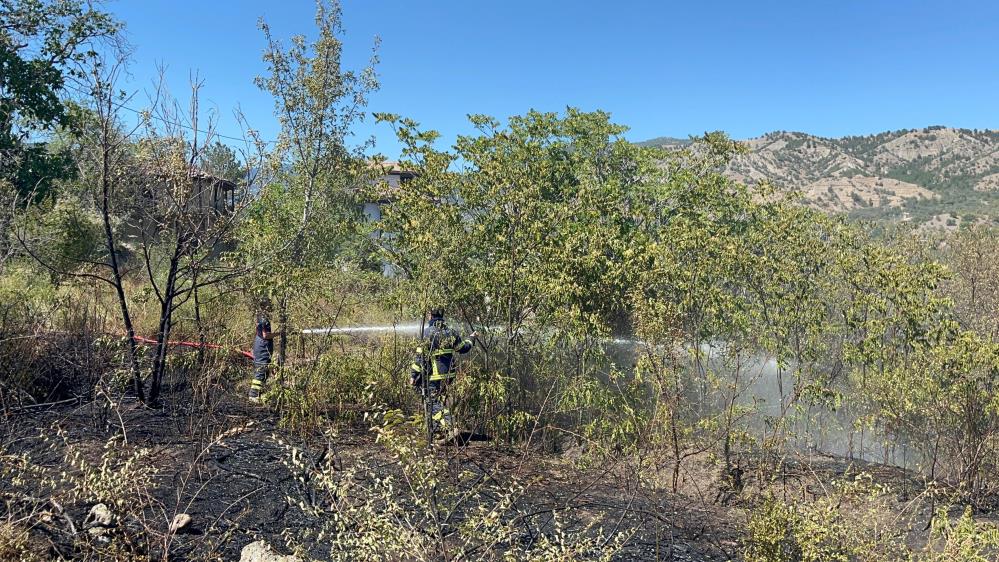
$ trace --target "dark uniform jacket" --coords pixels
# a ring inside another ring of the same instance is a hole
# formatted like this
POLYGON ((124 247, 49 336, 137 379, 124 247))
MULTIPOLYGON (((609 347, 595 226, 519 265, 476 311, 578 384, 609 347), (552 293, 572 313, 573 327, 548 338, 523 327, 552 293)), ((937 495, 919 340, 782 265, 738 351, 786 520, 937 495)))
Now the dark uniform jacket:
POLYGON ((265 364, 270 362, 271 357, 273 350, 273 340, 268 340, 263 337, 264 333, 271 331, 271 325, 267 317, 261 316, 257 321, 255 336, 253 346, 253 360, 255 364, 265 364))
POLYGON ((431 382, 453 378, 456 370, 455 353, 465 354, 471 350, 474 344, 472 340, 462 338, 460 334, 446 325, 442 320, 433 320, 424 335, 424 345, 417 349, 417 355, 411 367, 414 385, 420 384, 420 377, 428 375, 431 382))

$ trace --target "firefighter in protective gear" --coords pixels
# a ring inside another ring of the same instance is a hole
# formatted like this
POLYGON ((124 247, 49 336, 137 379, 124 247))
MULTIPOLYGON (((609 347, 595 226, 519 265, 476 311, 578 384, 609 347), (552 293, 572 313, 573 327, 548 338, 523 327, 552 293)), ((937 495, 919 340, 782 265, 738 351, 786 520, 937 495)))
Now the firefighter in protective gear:
POLYGON ((473 347, 477 332, 473 332, 468 338, 462 338, 458 332, 446 325, 442 310, 433 310, 430 314, 428 325, 423 335, 423 344, 417 348, 416 356, 411 366, 411 383, 422 391, 424 400, 428 402, 432 434, 445 436, 454 434, 455 429, 451 415, 445 404, 448 387, 456 373, 455 354, 467 354, 473 347))
POLYGON ((254 375, 248 395, 249 400, 254 403, 258 403, 263 392, 270 371, 271 357, 273 353, 273 339, 278 333, 272 331, 270 320, 271 304, 268 299, 263 299, 259 304, 258 312, 256 320, 256 327, 252 350, 254 371, 254 375))

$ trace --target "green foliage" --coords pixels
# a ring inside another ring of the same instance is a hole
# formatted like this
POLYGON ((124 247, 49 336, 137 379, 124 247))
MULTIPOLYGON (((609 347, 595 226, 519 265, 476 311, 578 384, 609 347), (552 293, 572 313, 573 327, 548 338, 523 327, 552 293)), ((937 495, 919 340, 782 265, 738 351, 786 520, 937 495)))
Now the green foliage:
POLYGON ((596 376, 607 366, 592 337, 607 333, 615 321, 625 317, 635 219, 630 212, 643 182, 659 173, 652 158, 661 151, 636 147, 619 137, 625 129, 610 122, 607 115, 568 109, 564 116, 535 112, 511 118, 505 127, 490 117, 472 116, 479 135, 459 138, 453 153, 433 148, 436 133, 420 131, 416 123, 386 115, 380 117, 394 124, 409 160, 402 165, 418 173, 385 209, 379 229, 392 234, 382 243, 386 257, 405 274, 405 282, 420 310, 444 306, 456 322, 488 327, 483 339, 491 357, 478 380, 486 381, 488 388, 472 392, 479 404, 486 395, 506 402, 485 409, 496 415, 484 417, 504 423, 507 439, 552 421, 552 408, 561 403, 560 394, 580 382, 596 376), (587 364, 578 363, 581 356, 594 360, 587 364), (503 390, 493 386, 502 380, 503 390))
POLYGON ((273 96, 281 131, 265 174, 268 179, 261 196, 254 200, 238 234, 240 245, 236 258, 257 270, 251 290, 258 298, 266 297, 275 302, 279 328, 284 330, 277 343, 277 361, 282 364, 286 356, 289 296, 310 280, 322 277, 326 271, 362 260, 365 237, 356 235, 361 231, 359 192, 371 175, 364 154, 367 144, 351 150, 346 141, 354 125, 363 119, 367 96, 379 86, 373 69, 378 57, 373 53, 370 64, 359 71, 343 68, 341 58, 343 50, 340 4, 317 1, 315 22, 318 29, 317 38, 310 43, 301 34, 293 37, 287 49, 275 38, 265 20, 259 24, 267 42, 264 58, 269 74, 256 78, 256 84, 273 96))
POLYGON ((400 372, 394 369, 385 369, 380 366, 399 364, 400 358, 392 357, 392 348, 388 346, 364 347, 352 346, 349 350, 322 354, 307 366, 285 368, 280 375, 283 380, 263 397, 281 413, 281 425, 290 430, 307 434, 319 427, 331 416, 344 421, 356 420, 366 411, 384 404, 404 404, 410 400, 412 394, 400 372))
MULTIPOLYGON (((941 251, 938 257, 953 274, 944 282, 943 291, 954 300, 954 311, 962 327, 973 330, 994 342, 999 341, 999 229, 978 226, 961 230, 940 245, 941 251)), ((928 243, 936 242, 931 239, 928 243)))
POLYGON ((62 278, 81 270, 87 271, 93 268, 93 264, 105 253, 103 228, 98 217, 74 198, 63 197, 54 203, 50 200, 27 212, 23 218, 35 239, 32 243, 36 249, 37 253, 51 269, 54 278, 62 278))
POLYGON ((985 444, 994 438, 999 430, 995 414, 999 409, 999 402, 992 390, 999 381, 999 345, 986 343, 973 332, 942 335, 940 340, 919 346, 895 363, 881 366, 883 370, 871 373, 861 384, 870 399, 876 403, 883 423, 893 431, 913 436, 929 462, 942 457, 950 460, 944 471, 962 485, 965 492, 976 497, 987 487, 992 488, 991 476, 999 465, 999 455, 985 444))
MULTIPOLYGON (((16 163, 16 170, 11 173, 9 180, 17 189, 19 201, 23 203, 38 203, 48 196, 53 195, 60 181, 72 179, 77 173, 70 152, 45 144, 38 143, 22 146, 8 151, 0 148, 0 151, 7 153, 11 159, 9 163, 16 163)), ((5 172, 6 165, 0 165, 0 173, 5 172)))
POLYGON ((0 35, 0 155, 0 178, 10 179, 21 197, 43 198, 52 180, 67 176, 70 168, 64 154, 49 154, 43 146, 25 144, 26 140, 39 133, 71 125, 70 113, 61 95, 68 75, 79 75, 79 64, 96 56, 92 41, 115 34, 119 25, 107 14, 95 9, 88 3, 77 0, 7 0, 0 4, 0 19, 3 23, 4 34, 0 35))
POLYGON ((954 522, 950 516, 948 508, 940 508, 932 519, 931 538, 924 554, 920 559, 929 562, 987 562, 999 555, 999 528, 994 524, 976 522, 972 515, 971 506, 966 506, 959 518, 954 522))
POLYGON ((892 523, 897 514, 893 514, 886 499, 889 491, 874 484, 870 475, 862 473, 843 482, 836 483, 832 493, 814 502, 793 502, 770 496, 752 510, 748 524, 744 554, 746 562, 820 562, 829 561, 852 562, 883 562, 891 560, 911 560, 911 555, 892 523))
POLYGON ((236 183, 245 183, 247 179, 246 167, 243 164, 234 150, 228 146, 217 141, 205 150, 203 157, 203 165, 204 171, 218 177, 236 183))
POLYGON ((837 300, 838 246, 850 231, 837 222, 778 197, 764 185, 755 193, 721 175, 721 170, 736 151, 710 138, 704 140, 711 148, 685 154, 668 168, 670 181, 662 183, 641 206, 651 210, 643 232, 645 240, 632 295, 636 332, 646 344, 637 369, 651 385, 651 410, 658 413, 651 426, 660 444, 669 448, 676 460, 674 483, 678 477, 680 460, 720 444, 726 468, 730 465, 734 442, 744 441, 746 426, 762 398, 774 430, 767 440, 770 447, 782 448, 792 408, 812 392, 822 393, 829 380, 826 363, 836 351, 828 345, 842 329, 829 312, 837 300), (760 385, 776 383, 774 391, 761 392, 760 385))
POLYGON ((563 119, 553 114, 534 113, 510 119, 509 129, 500 129, 499 123, 482 115, 471 118, 482 135, 459 138, 455 154, 437 153, 428 145, 419 146, 419 133, 405 122, 400 135, 420 175, 386 211, 384 230, 399 234, 391 242, 396 255, 419 263, 398 259, 398 265, 411 276, 424 296, 420 302, 476 306, 476 312, 486 312, 482 304, 487 295, 494 300, 483 323, 513 318, 519 322, 529 307, 543 322, 563 314, 567 323, 579 319, 581 328, 597 327, 596 318, 621 306, 626 278, 622 265, 626 247, 628 222, 621 207, 630 189, 638 183, 644 153, 618 138, 623 129, 609 123, 606 114, 588 114, 570 110, 563 119), (449 170, 452 161, 462 160, 466 173, 458 174, 449 170), (453 264, 463 264, 463 282, 456 284, 453 264))
MULTIPOLYGON (((987 335, 962 328, 948 293, 967 299, 967 280, 948 281, 949 272, 911 242, 887 244, 866 243, 855 251, 843 253, 844 283, 853 288, 844 302, 843 317, 850 334, 843 347, 843 358, 852 365, 852 380, 867 408, 890 434, 906 436, 922 450, 925 462, 933 465, 941 458, 952 459, 945 471, 971 495, 981 494, 985 476, 994 470, 996 459, 991 449, 983 446, 995 433, 993 387, 999 374, 996 346, 987 335)), ((980 275, 979 266, 956 260, 970 258, 966 235, 959 235, 952 250, 956 253, 955 261, 968 276, 980 275)), ((979 294, 988 300, 988 282, 978 277, 974 284, 987 288, 979 294)), ((978 310, 969 316, 966 303, 960 310, 966 318, 978 318, 978 310)), ((971 248, 987 248, 976 243, 971 248)), ((900 240, 912 240, 903 234, 900 240)))
POLYGON ((626 529, 607 534, 595 524, 570 532, 562 525, 560 514, 555 512, 549 528, 536 533, 538 540, 521 541, 526 526, 532 523, 517 506, 527 490, 519 482, 502 482, 467 469, 456 470, 422 444, 421 428, 391 409, 379 415, 375 430, 381 450, 388 454, 393 472, 386 474, 371 463, 362 462, 341 471, 330 457, 317 460, 288 444, 285 465, 302 485, 290 502, 319 521, 311 528, 289 531, 291 548, 304 551, 303 541, 322 544, 329 560, 456 560, 473 558, 483 560, 527 560, 543 562, 581 559, 611 561, 631 532, 626 529))

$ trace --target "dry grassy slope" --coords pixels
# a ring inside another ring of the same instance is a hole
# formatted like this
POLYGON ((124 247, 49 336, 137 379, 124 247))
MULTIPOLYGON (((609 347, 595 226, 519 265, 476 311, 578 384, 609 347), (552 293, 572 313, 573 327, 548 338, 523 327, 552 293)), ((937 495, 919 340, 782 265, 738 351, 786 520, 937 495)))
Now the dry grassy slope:
POLYGON ((853 212, 866 210, 868 214, 893 211, 905 218, 922 204, 922 222, 934 220, 944 209, 956 214, 972 214, 980 210, 982 215, 995 217, 995 203, 980 203, 973 198, 999 196, 999 130, 978 131, 937 127, 927 129, 895 131, 860 137, 826 138, 795 132, 774 132, 745 142, 751 151, 733 161, 727 170, 729 177, 752 184, 766 179, 782 188, 799 190, 808 204, 830 212, 853 212))
POLYGON ((993 173, 981 178, 977 183, 976 181, 975 189, 979 191, 999 191, 999 173, 993 173))

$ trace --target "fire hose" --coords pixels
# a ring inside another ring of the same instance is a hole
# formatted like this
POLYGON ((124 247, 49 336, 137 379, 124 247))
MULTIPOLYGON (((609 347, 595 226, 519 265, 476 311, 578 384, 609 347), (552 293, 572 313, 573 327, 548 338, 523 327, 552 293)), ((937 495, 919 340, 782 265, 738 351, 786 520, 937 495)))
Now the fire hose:
MULTIPOLYGON (((166 341, 168 347, 185 347, 197 349, 205 349, 230 350, 234 353, 253 360, 253 356, 250 352, 234 347, 228 347, 218 344, 187 341, 166 341)), ((148 345, 154 345, 159 343, 157 340, 134 335, 133 339, 136 343, 148 345)))

